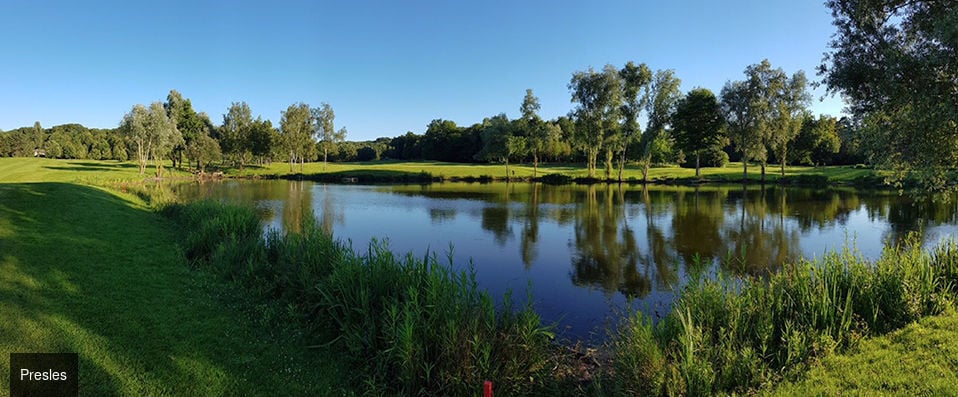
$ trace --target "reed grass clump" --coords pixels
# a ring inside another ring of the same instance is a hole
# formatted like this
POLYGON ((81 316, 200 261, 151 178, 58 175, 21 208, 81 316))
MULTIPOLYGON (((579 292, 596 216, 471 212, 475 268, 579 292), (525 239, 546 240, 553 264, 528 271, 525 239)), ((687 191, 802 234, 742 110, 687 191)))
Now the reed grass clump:
POLYGON ((895 330, 922 317, 938 314, 954 304, 958 271, 958 249, 954 242, 942 244, 930 254, 923 251, 916 239, 908 244, 886 249, 879 260, 869 262, 847 250, 829 254, 817 261, 806 261, 784 266, 781 272, 762 278, 733 279, 725 278, 693 280, 682 290, 669 315, 655 326, 640 314, 624 323, 612 342, 615 363, 614 388, 623 394, 638 393, 646 395, 742 393, 799 373, 815 360, 853 345, 863 337, 895 330))
POLYGON ((515 308, 509 295, 498 309, 492 298, 478 287, 473 272, 452 271, 452 253, 443 261, 434 252, 418 257, 411 254, 396 256, 383 242, 373 241, 362 254, 334 239, 311 220, 304 222, 299 233, 263 233, 255 213, 252 209, 207 201, 166 207, 165 212, 181 222, 186 232, 185 252, 196 264, 229 276, 260 292, 279 307, 289 307, 318 345, 330 344, 344 354, 336 358, 359 370, 355 382, 374 394, 433 395, 470 395, 481 389, 484 380, 496 381, 498 393, 509 395, 533 393, 543 387, 548 378, 552 334, 529 305, 515 308))

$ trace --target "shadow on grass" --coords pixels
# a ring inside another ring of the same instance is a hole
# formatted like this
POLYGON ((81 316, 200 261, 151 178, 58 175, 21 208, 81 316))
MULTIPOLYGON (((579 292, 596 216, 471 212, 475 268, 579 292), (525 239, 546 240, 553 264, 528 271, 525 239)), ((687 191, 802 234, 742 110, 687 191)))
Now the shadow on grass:
MULTIPOLYGON (((323 394, 306 386, 301 347, 273 335, 277 332, 252 321, 236 302, 244 297, 209 275, 189 271, 176 242, 176 231, 166 219, 97 188, 61 183, 38 183, 30 184, 0 184, 0 319, 0 356, 12 352, 78 352, 80 359, 80 387, 84 395, 217 395, 288 393, 323 394), (292 372, 280 373, 271 369, 292 367, 292 372)), ((9 378, 0 375, 0 390, 7 390, 9 378)))

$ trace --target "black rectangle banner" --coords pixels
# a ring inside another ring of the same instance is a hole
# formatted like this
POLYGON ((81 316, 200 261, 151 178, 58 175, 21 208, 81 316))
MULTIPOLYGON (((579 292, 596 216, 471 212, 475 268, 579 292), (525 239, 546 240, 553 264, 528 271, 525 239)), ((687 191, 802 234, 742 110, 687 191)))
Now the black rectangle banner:
POLYGON ((78 355, 74 353, 10 353, 10 397, 33 396, 78 396, 78 355))

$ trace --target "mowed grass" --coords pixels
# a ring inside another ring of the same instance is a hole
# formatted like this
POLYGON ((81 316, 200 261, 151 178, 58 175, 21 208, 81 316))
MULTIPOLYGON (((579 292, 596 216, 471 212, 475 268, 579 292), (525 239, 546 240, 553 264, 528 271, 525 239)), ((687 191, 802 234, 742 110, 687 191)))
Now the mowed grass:
MULTIPOLYGON (((363 175, 386 178, 406 175, 413 176, 425 173, 442 179, 491 177, 504 178, 507 174, 504 164, 471 164, 428 161, 403 161, 383 160, 370 162, 338 163, 332 162, 325 164, 319 162, 305 163, 301 171, 299 164, 294 165, 292 172, 288 163, 276 162, 265 166, 247 165, 241 170, 237 168, 226 168, 226 174, 230 176, 246 177, 259 176, 274 177, 291 174, 336 174, 345 177, 363 175)), ((136 181, 155 177, 155 170, 151 163, 143 176, 138 173, 138 165, 134 162, 122 162, 110 160, 61 160, 38 158, 0 158, 0 180, 12 182, 67 182, 99 185, 127 181, 136 181)), ((787 166, 786 177, 812 176, 826 176, 830 182, 845 183, 881 173, 871 169, 847 166, 810 167, 806 166, 787 166)), ((737 182, 742 180, 742 163, 731 163, 725 167, 705 167, 701 169, 702 179, 715 182, 737 182)), ((690 180, 695 178, 695 169, 675 166, 652 167, 649 171, 649 179, 653 181, 678 180, 690 180)), ((576 178, 589 176, 583 163, 571 163, 553 164, 539 164, 537 175, 560 174, 576 178)), ((533 176, 534 170, 531 164, 510 164, 508 175, 515 178, 528 178, 533 176)), ((641 168, 634 164, 626 167, 623 173, 623 180, 642 180, 641 168)), ((166 161, 163 175, 168 178, 187 178, 191 175, 184 171, 172 169, 166 161)), ((770 165, 766 170, 767 181, 775 182, 781 177, 779 168, 770 165)), ((752 181, 760 181, 760 166, 751 163, 748 168, 748 178, 752 181)), ((602 179, 605 175, 603 169, 599 168, 596 176, 602 179)), ((612 179, 617 179, 617 171, 612 174, 612 179)))
MULTIPOLYGON (((0 358, 0 374, 9 373, 9 352, 75 352, 79 354, 81 395, 317 395, 340 394, 338 380, 342 377, 331 352, 321 349, 307 351, 297 330, 284 325, 283 314, 269 310, 244 291, 209 273, 190 269, 177 243, 179 232, 172 223, 131 197, 79 184, 45 183, 0 183, 0 358)), ((22 168, 10 167, 10 159, 0 159, 0 181, 45 179, 68 180, 78 171, 44 168, 49 165, 77 164, 43 159, 22 168)), ((101 171, 121 179, 130 176, 125 167, 101 171)), ((9 391, 8 376, 0 376, 0 390, 9 391)))
MULTIPOLYGON (((139 174, 138 164, 134 162, 123 162, 111 160, 63 160, 40 158, 0 158, 0 182, 63 182, 99 185, 127 181, 139 181, 156 176, 156 171, 151 163, 143 175, 139 174)), ((190 173, 170 168, 171 163, 166 161, 163 173, 165 177, 189 177, 190 173)))
POLYGON ((767 394, 785 396, 849 395, 950 396, 958 395, 958 312, 952 310, 941 315, 925 318, 902 329, 883 336, 864 341, 850 353, 827 357, 818 365, 814 367, 799 381, 783 384, 767 394))
MULTIPOLYGON (((294 165, 291 171, 288 163, 274 163, 264 166, 249 166, 241 170, 230 170, 227 174, 239 176, 278 176, 297 173, 312 174, 335 173, 343 176, 362 175, 382 176, 428 174, 446 179, 489 176, 495 178, 504 178, 507 174, 504 164, 468 164, 428 161, 394 161, 384 160, 371 162, 339 163, 306 163, 301 169, 299 164, 294 165)), ((848 166, 811 167, 805 166, 787 166, 786 177, 792 177, 806 175, 823 175, 833 182, 850 182, 858 178, 873 175, 875 170, 848 166)), ((705 167, 700 170, 703 179, 717 182, 742 180, 742 163, 731 163, 725 167, 705 167)), ((560 174, 576 178, 589 176, 583 163, 564 163, 562 164, 539 164, 537 176, 560 174)), ((684 168, 676 166, 651 167, 648 178, 652 180, 694 179, 695 175, 695 168, 684 168)), ((533 177, 534 169, 531 164, 510 164, 507 175, 516 178, 533 177)), ((626 167, 623 173, 623 180, 642 180, 641 168, 637 165, 633 164, 626 167)), ((748 168, 748 179, 756 181, 761 179, 760 166, 751 163, 748 168)), ((767 181, 777 181, 781 176, 779 167, 769 166, 766 170, 767 181)), ((600 166, 595 177, 605 178, 604 170, 600 166)), ((618 179, 617 170, 612 173, 612 179, 618 179)))

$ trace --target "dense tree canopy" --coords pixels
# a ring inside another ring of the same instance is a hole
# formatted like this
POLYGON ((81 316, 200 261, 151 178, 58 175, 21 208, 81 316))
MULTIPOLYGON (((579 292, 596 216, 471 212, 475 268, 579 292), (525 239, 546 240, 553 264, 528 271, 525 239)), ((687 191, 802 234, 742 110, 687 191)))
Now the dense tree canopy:
POLYGON ((942 190, 947 184, 946 172, 958 165, 958 2, 946 0, 830 0, 825 3, 832 11, 836 32, 820 68, 820 72, 829 91, 842 94, 849 106, 849 110, 865 135, 874 161, 901 171, 915 170, 924 187, 931 190, 942 190))
POLYGON ((716 147, 720 148, 725 145, 726 139, 724 134, 725 120, 719 103, 714 94, 709 89, 699 88, 691 91, 679 101, 672 119, 673 131, 677 145, 687 153, 695 156, 696 176, 700 176, 700 160, 703 153, 716 147))

